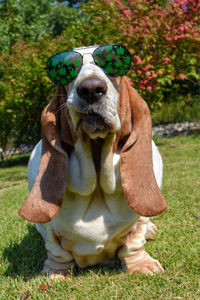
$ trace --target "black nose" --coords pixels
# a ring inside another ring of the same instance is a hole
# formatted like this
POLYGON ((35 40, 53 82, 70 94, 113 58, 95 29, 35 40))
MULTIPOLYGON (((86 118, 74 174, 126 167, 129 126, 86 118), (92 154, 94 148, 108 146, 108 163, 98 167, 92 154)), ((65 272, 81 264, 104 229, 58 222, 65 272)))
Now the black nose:
POLYGON ((77 91, 78 95, 86 101, 92 104, 93 103, 97 102, 102 96, 106 94, 107 90, 107 87, 106 82, 97 78, 94 78, 90 77, 92 78, 87 78, 82 81, 77 87, 77 91))

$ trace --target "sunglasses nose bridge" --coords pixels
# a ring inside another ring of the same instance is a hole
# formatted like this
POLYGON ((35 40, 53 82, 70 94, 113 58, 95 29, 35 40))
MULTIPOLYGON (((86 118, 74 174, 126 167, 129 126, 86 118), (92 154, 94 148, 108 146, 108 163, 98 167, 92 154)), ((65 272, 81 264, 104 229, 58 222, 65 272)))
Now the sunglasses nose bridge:
POLYGON ((86 54, 82 54, 83 60, 83 64, 94 62, 92 53, 84 53, 86 54))

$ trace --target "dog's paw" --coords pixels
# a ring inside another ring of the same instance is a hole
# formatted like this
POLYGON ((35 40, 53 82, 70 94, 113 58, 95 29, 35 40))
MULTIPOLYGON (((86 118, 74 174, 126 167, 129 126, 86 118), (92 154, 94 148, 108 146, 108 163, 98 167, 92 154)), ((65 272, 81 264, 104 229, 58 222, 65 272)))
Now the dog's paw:
POLYGON ((155 273, 164 272, 164 270, 158 260, 154 259, 144 250, 140 251, 139 251, 133 255, 128 257, 126 257, 123 259, 122 266, 125 271, 131 274, 133 273, 148 274, 152 275, 155 273))
POLYGON ((148 223, 147 232, 145 236, 146 240, 153 240, 154 236, 157 231, 157 227, 150 221, 148 223))
POLYGON ((65 280, 70 276, 74 274, 74 269, 70 268, 66 270, 49 270, 51 269, 45 270, 43 269, 41 273, 43 275, 47 275, 49 278, 54 279, 58 279, 65 280))
POLYGON ((72 275, 76 272, 75 271, 76 266, 74 262, 71 262, 63 264, 56 262, 51 261, 53 260, 47 259, 44 264, 43 269, 41 272, 42 275, 46 275, 52 279, 60 279, 64 280, 71 275, 72 275))
POLYGON ((159 262, 159 261, 156 260, 152 258, 151 260, 147 260, 143 262, 134 263, 127 266, 127 272, 131 274, 136 273, 144 274, 148 274, 153 275, 155 273, 164 272, 164 270, 159 262))
POLYGON ((50 273, 48 274, 51 279, 57 279, 66 280, 68 276, 69 277, 73 272, 74 271, 69 269, 65 271, 61 271, 55 270, 57 271, 51 271, 51 275, 50 273))

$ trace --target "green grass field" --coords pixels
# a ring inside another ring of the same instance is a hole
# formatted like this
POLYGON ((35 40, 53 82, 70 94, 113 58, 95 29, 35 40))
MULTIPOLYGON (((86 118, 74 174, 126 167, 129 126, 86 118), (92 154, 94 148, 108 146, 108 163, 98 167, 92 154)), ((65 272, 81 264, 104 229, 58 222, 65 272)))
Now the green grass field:
POLYGON ((25 221, 17 215, 17 211, 25 199, 28 193, 27 184, 26 167, 28 156, 14 158, 5 163, 0 164, 0 293, 0 299, 87 299, 135 299, 139 300, 148 299, 200 299, 200 176, 200 135, 167 139, 156 138, 156 142, 162 154, 164 162, 164 179, 162 191, 169 206, 168 210, 160 216, 154 218, 154 222, 159 229, 154 240, 146 243, 146 250, 155 258, 159 260, 165 269, 165 273, 153 276, 137 275, 130 275, 123 273, 119 264, 112 268, 98 266, 83 270, 78 269, 75 276, 71 275, 66 281, 54 280, 39 275, 46 255, 43 242, 33 225, 25 221))

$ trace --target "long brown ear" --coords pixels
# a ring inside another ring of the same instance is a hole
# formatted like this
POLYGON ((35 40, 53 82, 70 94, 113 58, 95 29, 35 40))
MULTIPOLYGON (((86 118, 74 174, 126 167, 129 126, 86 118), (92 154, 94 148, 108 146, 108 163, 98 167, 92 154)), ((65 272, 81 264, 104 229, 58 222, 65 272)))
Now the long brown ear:
POLYGON ((117 138, 118 142, 118 146, 121 146, 120 159, 120 165, 122 184, 124 191, 125 197, 130 207, 138 214, 142 216, 154 216, 159 214, 166 210, 167 206, 163 197, 157 185, 153 170, 152 155, 152 145, 151 122, 149 109, 146 103, 130 85, 126 77, 124 77, 121 82, 119 109, 119 114, 121 122, 121 131, 117 138))
POLYGON ((40 165, 36 181, 28 197, 18 212, 25 219, 37 223, 44 223, 48 222, 57 214, 62 203, 64 193, 66 186, 66 179, 68 159, 67 150, 74 142, 74 138, 69 116, 66 107, 67 94, 64 87, 58 87, 54 97, 48 106, 46 107, 42 113, 41 121, 42 129, 42 156, 40 161, 40 165))

